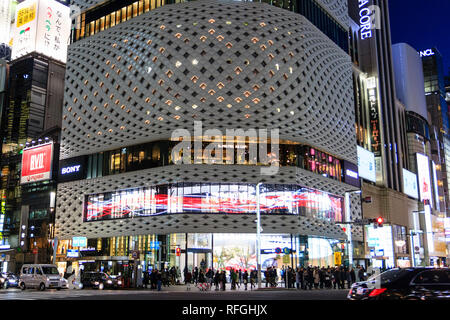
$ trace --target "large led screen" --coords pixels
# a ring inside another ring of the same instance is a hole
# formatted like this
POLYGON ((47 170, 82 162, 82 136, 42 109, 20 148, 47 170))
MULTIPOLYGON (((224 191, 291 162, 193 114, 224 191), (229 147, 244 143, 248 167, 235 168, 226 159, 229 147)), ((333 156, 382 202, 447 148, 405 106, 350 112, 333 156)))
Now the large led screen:
MULTIPOLYGON (((184 213, 213 213, 242 214, 255 213, 257 205, 256 190, 255 185, 237 184, 209 184, 179 183, 152 187, 123 190, 107 193, 88 195, 86 199, 85 221, 125 218, 163 214, 184 213)), ((341 222, 343 214, 343 198, 312 189, 288 185, 266 185, 261 191, 260 200, 260 209, 262 214, 295 214, 327 220, 341 222)))

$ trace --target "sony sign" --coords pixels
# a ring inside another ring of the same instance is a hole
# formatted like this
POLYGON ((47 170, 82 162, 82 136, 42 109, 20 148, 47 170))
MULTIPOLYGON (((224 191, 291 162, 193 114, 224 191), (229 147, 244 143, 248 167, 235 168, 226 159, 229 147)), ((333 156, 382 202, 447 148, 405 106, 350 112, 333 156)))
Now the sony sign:
POLYGON ((67 174, 73 173, 75 172, 79 172, 81 165, 73 165, 75 166, 66 167, 62 168, 61 173, 62 175, 67 174))
POLYGON ((58 182, 65 182, 85 179, 87 174, 87 157, 85 156, 76 157, 62 160, 59 163, 59 169, 58 182))

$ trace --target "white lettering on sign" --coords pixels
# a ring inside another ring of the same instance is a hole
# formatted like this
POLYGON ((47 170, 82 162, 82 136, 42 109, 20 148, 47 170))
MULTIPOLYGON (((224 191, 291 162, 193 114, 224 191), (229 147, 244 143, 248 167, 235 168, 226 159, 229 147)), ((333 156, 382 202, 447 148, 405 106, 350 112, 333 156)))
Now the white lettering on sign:
POLYGON ((30 171, 33 170, 43 169, 44 167, 44 153, 38 153, 40 154, 31 155, 30 160, 30 171))
POLYGON ((358 173, 354 171, 347 169, 346 171, 346 175, 353 178, 358 179, 358 173))
POLYGON ((66 174, 75 172, 79 172, 81 165, 76 165, 74 166, 62 168, 61 172, 63 175, 66 174))
POLYGON ((420 51, 420 57, 424 57, 424 56, 426 57, 431 56, 435 54, 433 50, 431 49, 426 49, 428 50, 420 51))
POLYGON ((380 10, 378 6, 372 5, 368 5, 370 0, 359 0, 359 6, 360 12, 359 10, 360 22, 359 20, 360 28, 361 40, 372 38, 373 34, 373 30, 378 28, 381 24, 380 17, 380 10))

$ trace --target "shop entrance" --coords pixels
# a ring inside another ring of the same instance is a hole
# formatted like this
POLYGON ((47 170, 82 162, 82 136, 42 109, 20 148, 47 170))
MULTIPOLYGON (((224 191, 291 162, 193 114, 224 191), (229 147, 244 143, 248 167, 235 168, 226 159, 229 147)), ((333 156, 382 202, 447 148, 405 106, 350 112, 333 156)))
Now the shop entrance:
POLYGON ((211 268, 212 268, 212 250, 210 249, 188 249, 187 256, 187 265, 189 270, 193 270, 196 266, 200 269, 205 270, 211 268))

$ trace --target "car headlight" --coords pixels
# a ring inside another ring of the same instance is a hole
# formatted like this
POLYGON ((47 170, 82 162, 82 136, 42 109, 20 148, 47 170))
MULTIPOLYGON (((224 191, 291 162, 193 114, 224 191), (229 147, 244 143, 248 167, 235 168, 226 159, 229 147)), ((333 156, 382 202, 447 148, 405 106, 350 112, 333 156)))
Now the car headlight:
POLYGON ((5 279, 4 278, 0 278, 0 282, 3 283, 4 283, 5 279))
POLYGON ((47 281, 51 281, 50 280, 47 276, 46 279, 47 281))
POLYGON ((108 284, 112 284, 112 280, 108 280, 107 282, 108 284))
POLYGON ((118 285, 121 285, 122 283, 123 282, 119 280, 118 283, 118 285))
POLYGON ((97 281, 93 283, 96 285, 98 285, 100 283, 97 281))

